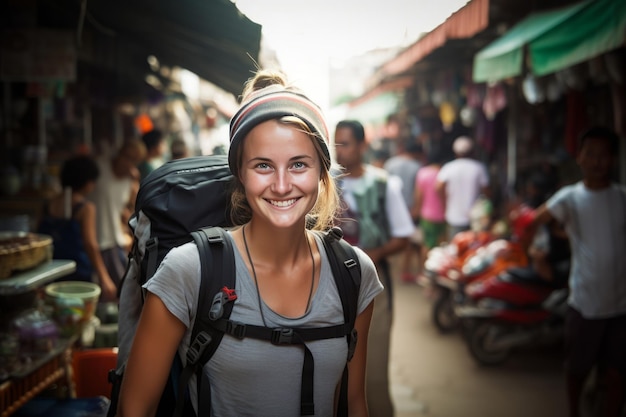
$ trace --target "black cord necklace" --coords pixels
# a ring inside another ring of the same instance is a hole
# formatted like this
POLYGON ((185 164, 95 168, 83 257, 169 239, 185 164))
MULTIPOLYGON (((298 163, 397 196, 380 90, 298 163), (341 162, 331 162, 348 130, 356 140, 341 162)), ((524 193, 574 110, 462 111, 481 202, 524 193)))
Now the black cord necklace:
MULTIPOLYGON (((245 248, 248 260, 250 264, 254 280, 257 293, 257 299, 261 316, 264 326, 268 327, 267 326, 264 316, 262 306, 260 293, 256 271, 252 260, 247 241, 245 232, 246 226, 245 224, 242 228, 242 234, 245 248)), ((306 239, 307 243, 309 252, 312 263, 312 269, 311 284, 306 306, 305 313, 309 311, 310 305, 312 300, 312 296, 314 287, 314 282, 316 270, 314 257, 308 235, 306 239)))

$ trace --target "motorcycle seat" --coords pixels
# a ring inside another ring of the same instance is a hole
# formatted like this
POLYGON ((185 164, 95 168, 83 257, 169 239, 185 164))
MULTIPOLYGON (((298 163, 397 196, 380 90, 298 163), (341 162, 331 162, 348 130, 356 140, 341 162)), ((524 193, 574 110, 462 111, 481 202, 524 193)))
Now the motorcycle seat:
POLYGON ((517 267, 515 268, 510 268, 506 270, 506 273, 502 274, 502 280, 509 282, 514 282, 522 284, 539 285, 553 288, 554 284, 544 279, 531 267, 517 267))

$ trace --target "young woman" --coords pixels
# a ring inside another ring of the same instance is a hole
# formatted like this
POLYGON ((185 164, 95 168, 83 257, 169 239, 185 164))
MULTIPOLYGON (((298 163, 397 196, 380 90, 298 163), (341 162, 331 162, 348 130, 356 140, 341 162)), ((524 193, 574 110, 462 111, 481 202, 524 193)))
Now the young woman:
MULTIPOLYGON (((269 327, 320 327, 344 323, 342 306, 319 232, 308 229, 325 230, 333 224, 339 196, 329 171, 331 165, 327 128, 318 107, 286 82, 280 74, 260 71, 244 87, 243 105, 231 121, 229 164, 235 179, 235 190, 232 196, 233 218, 238 226, 228 233, 234 244, 237 279, 235 288, 238 296, 229 319, 245 323, 269 327)), ((195 316, 200 277, 199 255, 194 243, 172 249, 152 279, 145 285, 147 295, 127 365, 120 397, 119 416, 153 416, 176 352, 185 357, 195 316)), ((238 339, 225 335, 218 349, 203 369, 211 385, 211 416, 300 416, 300 399, 303 352, 301 346, 275 346, 269 342, 248 338, 238 339)), ((368 331, 375 296, 382 291, 373 262, 356 247, 362 273, 356 325, 358 340, 354 356, 349 363, 348 403, 350 416, 367 416, 364 382, 368 331)), ((314 400, 316 416, 335 416, 338 387, 347 358, 347 344, 344 337, 306 342, 314 358, 314 400)), ((189 385, 192 404, 196 407, 197 399, 194 380, 189 385)))

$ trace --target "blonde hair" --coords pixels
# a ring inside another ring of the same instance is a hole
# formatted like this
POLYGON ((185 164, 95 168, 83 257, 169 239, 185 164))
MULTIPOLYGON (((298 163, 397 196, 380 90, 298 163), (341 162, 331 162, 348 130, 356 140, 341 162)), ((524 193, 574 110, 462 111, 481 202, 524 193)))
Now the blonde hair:
MULTIPOLYGON (((320 191, 316 203, 307 216, 307 227, 316 230, 325 230, 331 227, 334 223, 336 213, 339 206, 339 198, 336 184, 327 166, 330 166, 317 134, 301 119, 295 116, 287 116, 276 119, 279 123, 291 125, 309 136, 319 157, 321 169, 320 178, 320 191)), ((262 94, 272 91, 285 91, 300 92, 297 88, 289 84, 283 72, 268 70, 261 70, 245 84, 242 95, 242 105, 262 94)), ((239 177, 239 172, 233 172, 234 179, 231 197, 231 219, 235 225, 240 225, 248 222, 252 216, 252 211, 245 197, 245 188, 239 177)), ((244 147, 239 146, 236 151, 236 170, 239 170, 244 147)))

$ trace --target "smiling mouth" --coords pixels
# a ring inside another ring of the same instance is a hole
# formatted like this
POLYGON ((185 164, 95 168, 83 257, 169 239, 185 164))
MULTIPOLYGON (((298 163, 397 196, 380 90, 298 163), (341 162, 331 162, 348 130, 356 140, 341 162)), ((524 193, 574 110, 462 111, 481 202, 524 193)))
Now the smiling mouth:
POLYGON ((285 200, 267 200, 269 203, 277 207, 287 207, 294 204, 298 200, 294 198, 295 199, 285 200))

